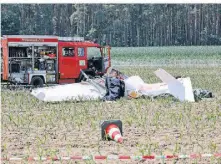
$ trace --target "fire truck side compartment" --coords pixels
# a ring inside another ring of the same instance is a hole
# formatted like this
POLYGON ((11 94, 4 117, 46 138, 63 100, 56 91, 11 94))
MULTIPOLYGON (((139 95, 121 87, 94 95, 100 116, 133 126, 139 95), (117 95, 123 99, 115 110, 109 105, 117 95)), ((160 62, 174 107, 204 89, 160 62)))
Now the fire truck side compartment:
POLYGON ((57 47, 55 47, 44 45, 40 45, 38 44, 37 46, 33 43, 30 45, 26 43, 25 44, 19 43, 17 44, 13 44, 13 45, 9 47, 9 80, 15 83, 17 83, 18 77, 20 83, 29 83, 29 85, 32 81, 32 78, 38 76, 42 78, 44 82, 48 82, 55 83, 56 81, 56 73, 55 64, 57 59, 44 59, 46 61, 42 62, 38 60, 43 59, 44 56, 43 55, 47 55, 51 53, 55 53, 56 55, 57 47), (50 78, 50 80, 46 80, 46 74, 49 73, 53 73, 54 78, 50 78), (27 79, 27 75, 25 74, 29 74, 29 79, 27 79), (42 56, 41 52, 45 52, 44 53, 42 56), (20 73, 21 75, 18 74, 20 73))

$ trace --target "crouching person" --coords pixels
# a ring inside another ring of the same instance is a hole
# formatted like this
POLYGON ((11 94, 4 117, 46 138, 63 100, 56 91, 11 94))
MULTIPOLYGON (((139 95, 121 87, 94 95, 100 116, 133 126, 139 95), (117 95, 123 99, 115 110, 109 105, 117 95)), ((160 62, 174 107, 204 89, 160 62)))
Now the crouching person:
POLYGON ((124 85, 123 81, 121 81, 118 77, 118 71, 114 70, 113 69, 110 73, 110 77, 106 77, 105 85, 106 87, 106 95, 101 99, 104 101, 115 101, 121 97, 125 96, 124 95, 124 85))

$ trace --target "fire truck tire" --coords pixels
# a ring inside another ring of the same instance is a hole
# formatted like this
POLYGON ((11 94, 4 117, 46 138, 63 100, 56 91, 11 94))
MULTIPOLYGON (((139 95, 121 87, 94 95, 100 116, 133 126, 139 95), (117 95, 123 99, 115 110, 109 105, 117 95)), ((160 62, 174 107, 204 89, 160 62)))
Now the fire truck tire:
POLYGON ((41 77, 37 76, 35 77, 33 77, 31 81, 31 85, 34 87, 43 87, 44 83, 43 79, 41 77))

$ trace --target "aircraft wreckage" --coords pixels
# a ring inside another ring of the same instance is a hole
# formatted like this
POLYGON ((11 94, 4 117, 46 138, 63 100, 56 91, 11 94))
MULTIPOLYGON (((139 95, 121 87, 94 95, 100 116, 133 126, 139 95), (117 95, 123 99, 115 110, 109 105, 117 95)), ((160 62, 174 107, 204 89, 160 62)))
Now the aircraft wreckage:
MULTIPOLYGON (((195 102, 194 98, 192 86, 191 81, 189 77, 183 78, 179 78, 177 79, 162 69, 159 69, 154 72, 157 77, 161 79, 162 82, 160 83, 149 84, 144 82, 139 76, 129 76, 131 77, 124 76, 123 80, 125 84, 125 92, 124 97, 134 98, 138 98, 142 96, 154 97, 163 94, 169 94, 182 101, 195 102)), ((75 101, 79 101, 98 100, 102 98, 106 93, 105 82, 105 78, 89 79, 86 74, 83 73, 87 80, 79 83, 68 84, 42 88, 33 89, 30 94, 38 99, 47 102, 75 101)))

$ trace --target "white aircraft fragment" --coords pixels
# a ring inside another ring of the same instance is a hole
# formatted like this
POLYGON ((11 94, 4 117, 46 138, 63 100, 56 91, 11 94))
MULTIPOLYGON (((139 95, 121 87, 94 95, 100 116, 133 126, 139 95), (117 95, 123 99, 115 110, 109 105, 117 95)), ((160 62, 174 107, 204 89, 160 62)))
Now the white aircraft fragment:
POLYGON ((157 96, 163 93, 169 93, 168 86, 166 84, 162 83, 149 84, 145 83, 144 82, 139 76, 132 76, 124 80, 125 84, 125 92, 126 96, 132 97, 133 98, 137 98, 143 95, 150 96, 157 96))
POLYGON ((51 102, 70 101, 82 101, 95 100, 100 98, 104 95, 101 92, 101 90, 94 86, 87 82, 80 82, 82 83, 77 83, 62 85, 55 86, 51 87, 43 88, 39 88, 32 90, 31 94, 40 100, 47 102, 51 102))
POLYGON ((186 101, 193 102, 195 101, 194 98, 192 87, 192 85, 189 77, 185 78, 180 78, 179 80, 175 79, 175 78, 164 70, 162 69, 157 69, 159 70, 155 71, 156 76, 160 78, 162 81, 168 85, 169 92, 175 97, 179 99, 181 101, 186 101))

